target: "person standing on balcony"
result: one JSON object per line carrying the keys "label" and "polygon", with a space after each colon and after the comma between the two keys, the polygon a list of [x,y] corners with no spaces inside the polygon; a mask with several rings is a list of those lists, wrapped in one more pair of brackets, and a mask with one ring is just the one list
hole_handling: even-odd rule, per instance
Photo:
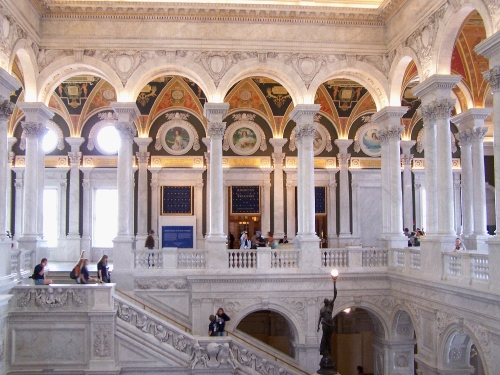
{"label": "person standing on balcony", "polygon": [[458,251],[462,251],[467,250],[464,244],[462,243],[461,242],[460,238],[456,238],[454,247],[453,247],[452,251],[454,252]]}
{"label": "person standing on balcony", "polygon": [[[147,250],[153,250],[155,246],[155,242],[154,235],[155,234],[154,230],[150,230],[145,242],[145,247],[149,249]],[[151,258],[153,258],[153,268],[154,266],[154,254],[155,253],[152,252],[148,253],[148,267],[151,267]]]}

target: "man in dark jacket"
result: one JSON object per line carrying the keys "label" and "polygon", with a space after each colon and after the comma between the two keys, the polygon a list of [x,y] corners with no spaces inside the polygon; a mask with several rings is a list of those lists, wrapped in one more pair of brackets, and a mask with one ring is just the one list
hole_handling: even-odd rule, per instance
{"label": "man in dark jacket", "polygon": [[[149,250],[153,250],[155,246],[155,242],[154,235],[155,234],[154,230],[150,230],[145,242],[145,247],[149,249]],[[152,252],[148,254],[148,267],[151,267],[151,261],[153,257],[152,267],[153,266],[154,268],[154,253]]]}

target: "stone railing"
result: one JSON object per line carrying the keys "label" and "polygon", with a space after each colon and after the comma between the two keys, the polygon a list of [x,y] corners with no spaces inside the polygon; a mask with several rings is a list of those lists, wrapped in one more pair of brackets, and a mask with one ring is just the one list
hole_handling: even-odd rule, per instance
{"label": "stone railing", "polygon": [[174,355],[179,359],[185,362],[193,372],[200,373],[204,370],[208,373],[226,373],[229,369],[231,374],[237,367],[238,373],[255,374],[255,370],[260,374],[301,375],[306,374],[299,369],[294,369],[283,363],[279,363],[274,359],[255,347],[250,348],[248,344],[233,337],[194,337],[177,327],[173,326],[164,320],[136,306],[125,299],[115,295],[114,303],[117,312],[118,326],[125,326],[134,331],[133,336],[144,335],[149,343],[156,342],[156,346]]}
{"label": "stone railing", "polygon": [[15,276],[16,279],[20,279],[27,278],[31,275],[35,266],[35,250],[26,250],[12,249],[10,253],[10,266],[11,274]]}
{"label": "stone railing", "polygon": [[444,268],[443,272],[446,279],[453,279],[457,277],[469,283],[480,281],[479,282],[483,281],[487,282],[490,280],[489,257],[485,254],[475,254],[473,252],[452,252],[443,254],[444,260]]}
{"label": "stone railing", "polygon": [[271,260],[271,268],[299,268],[300,264],[299,263],[300,256],[300,252],[296,250],[270,250]]}
{"label": "stone railing", "polygon": [[231,269],[250,269],[257,268],[257,254],[258,250],[246,249],[242,249],[240,250],[228,250],[228,267]]}
{"label": "stone railing", "polygon": [[165,269],[169,268],[188,269],[204,269],[206,266],[206,250],[194,250],[171,248],[165,248],[163,249],[156,249],[150,250],[146,249],[134,250],[134,265],[135,269]]}

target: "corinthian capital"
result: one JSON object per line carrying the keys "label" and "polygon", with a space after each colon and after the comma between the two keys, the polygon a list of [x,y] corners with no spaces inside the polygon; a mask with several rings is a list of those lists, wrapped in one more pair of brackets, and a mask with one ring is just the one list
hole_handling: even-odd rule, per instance
{"label": "corinthian capital", "polygon": [[150,153],[148,152],[137,152],[136,155],[137,159],[139,164],[147,164],[149,159]]}
{"label": "corinthian capital", "polygon": [[496,66],[491,69],[482,73],[485,80],[489,82],[492,91],[495,91],[500,90],[500,66]]}
{"label": "corinthian capital", "polygon": [[350,153],[338,153],[337,156],[339,160],[339,164],[341,168],[347,168],[349,159],[350,159],[351,155]]}
{"label": "corinthian capital", "polygon": [[486,127],[480,127],[472,130],[472,139],[474,140],[478,140],[481,142],[483,142],[485,134],[487,133],[488,128]]}
{"label": "corinthian capital", "polygon": [[121,139],[124,140],[122,139],[132,140],[135,136],[137,132],[137,130],[135,124],[131,122],[115,122],[115,127],[119,134]]}
{"label": "corinthian capital", "polygon": [[470,130],[464,130],[466,131],[461,131],[456,134],[455,133],[455,137],[459,142],[459,144],[461,148],[464,147],[471,146],[472,142],[472,131]]}
{"label": "corinthian capital", "polygon": [[68,152],[69,159],[71,166],[79,166],[82,154],[81,152]]}
{"label": "corinthian capital", "polygon": [[226,127],[226,123],[224,122],[209,122],[208,125],[208,130],[207,132],[211,139],[221,139],[223,138]]}
{"label": "corinthian capital", "polygon": [[297,142],[303,139],[310,138],[312,142],[312,140],[317,129],[317,124],[313,123],[305,123],[307,124],[303,124],[297,125],[294,131],[294,135]]}
{"label": "corinthian capital", "polygon": [[41,138],[46,134],[47,130],[47,129],[41,122],[37,122],[23,121],[21,124],[26,138],[30,139]]}
{"label": "corinthian capital", "polygon": [[6,100],[5,101],[3,97],[0,97],[0,120],[4,119],[5,120],[6,119],[12,114],[15,104],[10,101],[9,99]]}

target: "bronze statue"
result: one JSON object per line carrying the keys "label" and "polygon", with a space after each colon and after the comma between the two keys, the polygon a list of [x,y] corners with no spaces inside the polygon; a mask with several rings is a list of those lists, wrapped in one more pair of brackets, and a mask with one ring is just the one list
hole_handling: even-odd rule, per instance
{"label": "bronze statue", "polygon": [[334,297],[330,300],[325,298],[323,307],[321,308],[318,321],[318,333],[321,325],[322,329],[322,337],[320,347],[320,353],[322,356],[320,363],[320,370],[317,371],[318,374],[336,374],[335,368],[335,364],[331,356],[331,345],[332,335],[334,331],[333,310],[335,300],[337,296],[336,279],[334,279]]}

